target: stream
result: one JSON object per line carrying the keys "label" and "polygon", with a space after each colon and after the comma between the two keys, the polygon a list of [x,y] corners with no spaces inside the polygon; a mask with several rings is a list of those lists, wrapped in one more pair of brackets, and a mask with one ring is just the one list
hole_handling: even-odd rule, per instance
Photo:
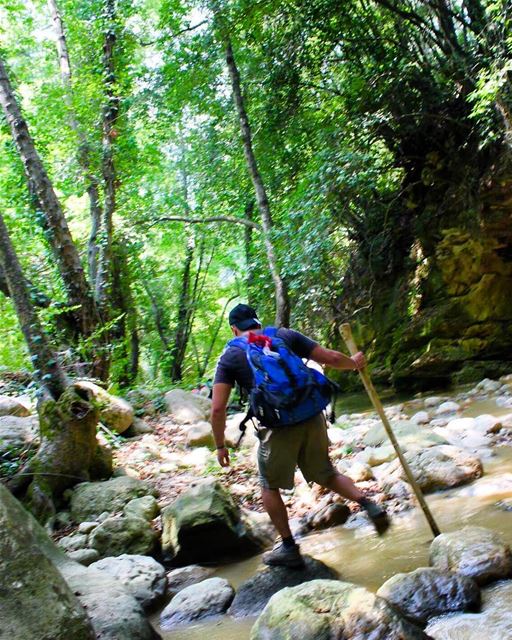
{"label": "stream", "polygon": [[[301,551],[314,557],[338,571],[340,578],[376,591],[384,581],[397,573],[410,571],[421,566],[428,566],[428,553],[432,535],[421,510],[417,508],[394,517],[392,527],[384,538],[378,538],[370,526],[349,529],[343,526],[310,534],[300,540]],[[449,532],[470,524],[489,528],[497,532],[512,546],[512,513],[495,506],[499,500],[511,496],[512,476],[512,447],[499,447],[492,458],[483,460],[485,475],[475,483],[427,496],[427,501],[442,532]],[[505,640],[512,637],[512,614],[507,622],[492,613],[500,609],[512,610],[512,580],[507,586],[490,589],[483,600],[492,603],[489,613],[461,615],[449,633],[436,635],[435,621],[427,631],[437,640]],[[165,640],[203,640],[206,635],[209,640],[247,640],[255,618],[235,619],[225,616],[170,631],[162,631],[158,624],[159,614],[154,615],[152,622]],[[263,566],[259,556],[219,568],[216,575],[226,578],[235,589]],[[510,413],[510,409],[503,410],[492,401],[475,402],[462,413],[467,417],[488,413],[496,415]]]}

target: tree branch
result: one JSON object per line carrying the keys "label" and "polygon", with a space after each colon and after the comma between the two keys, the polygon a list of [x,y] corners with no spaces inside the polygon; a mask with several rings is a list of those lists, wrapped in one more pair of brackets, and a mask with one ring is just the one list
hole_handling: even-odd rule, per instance
{"label": "tree branch", "polygon": [[253,228],[261,231],[262,229],[261,225],[255,222],[230,216],[214,216],[203,218],[192,218],[181,216],[166,216],[150,222],[147,228],[150,228],[162,222],[181,222],[189,224],[212,223],[212,222],[241,224],[247,227]]}

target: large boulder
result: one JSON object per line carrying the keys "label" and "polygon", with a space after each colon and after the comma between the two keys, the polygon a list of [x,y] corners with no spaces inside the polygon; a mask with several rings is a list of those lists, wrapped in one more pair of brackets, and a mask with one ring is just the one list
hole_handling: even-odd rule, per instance
{"label": "large boulder", "polygon": [[110,514],[123,511],[125,505],[135,498],[151,495],[155,496],[157,493],[155,489],[145,482],[126,476],[121,476],[102,482],[89,482],[78,484],[71,493],[71,516],[77,522],[96,520],[100,515],[106,512]]}
{"label": "large boulder", "polygon": [[454,614],[433,619],[425,630],[437,640],[473,639],[478,640],[507,640],[512,637],[512,617],[510,613],[512,609],[512,581],[504,581],[486,588],[482,589],[482,609],[480,614],[464,613]]}
{"label": "large boulder", "polygon": [[407,618],[419,625],[425,625],[429,619],[437,615],[459,611],[479,611],[481,599],[479,587],[474,580],[460,575],[432,568],[420,568],[408,573],[397,574],[385,582],[377,591],[377,595],[385,599],[398,609]]}
{"label": "large boulder", "polygon": [[251,640],[285,639],[290,640],[328,640],[335,638],[342,640],[360,640],[364,639],[379,640],[423,640],[429,638],[421,629],[408,622],[383,599],[356,585],[334,580],[314,580],[298,586],[281,590],[272,597],[251,630]]}
{"label": "large boulder", "polygon": [[165,401],[167,409],[173,420],[179,424],[193,424],[209,420],[211,409],[211,400],[200,395],[189,392],[179,389],[173,389],[165,394]]}
{"label": "large boulder", "polygon": [[146,555],[152,553],[156,545],[157,534],[147,520],[129,515],[127,516],[116,516],[105,519],[89,536],[89,546],[97,550],[101,557],[114,556],[119,556],[125,553],[136,555]]}
{"label": "large boulder", "polygon": [[439,569],[453,571],[465,576],[472,578],[479,584],[483,584],[503,578],[508,578],[512,576],[512,555],[509,547],[498,534],[491,530],[481,527],[466,526],[462,530],[439,535],[432,543],[430,549],[430,564]]}
{"label": "large boulder", "polygon": [[[401,420],[392,422],[393,431],[402,448],[405,449],[415,449],[426,448],[441,444],[445,444],[446,440],[440,435],[428,430],[413,422],[405,420]],[[382,425],[375,425],[368,433],[363,440],[364,444],[374,447],[388,443],[389,439],[387,433]]]}
{"label": "large boulder", "polygon": [[78,640],[94,640],[95,634],[85,611],[58,570],[28,535],[25,518],[19,511],[23,509],[0,483],[0,636],[8,640],[67,640],[72,637]]}
{"label": "large boulder", "polygon": [[91,564],[91,568],[103,571],[121,584],[128,592],[132,593],[135,598],[144,608],[148,608],[161,600],[165,594],[167,581],[165,568],[154,559],[147,556],[123,554],[117,557],[107,557]]}
{"label": "large boulder", "polygon": [[26,447],[33,443],[37,436],[37,419],[30,417],[19,417],[11,415],[0,416],[0,454],[6,454],[17,451]]}
{"label": "large boulder", "polygon": [[334,580],[338,577],[335,571],[321,562],[308,556],[304,556],[305,564],[303,568],[269,567],[260,571],[239,586],[228,613],[235,617],[244,617],[259,614],[273,595],[286,587],[293,587],[309,581],[323,579]]}
{"label": "large boulder", "polygon": [[185,588],[178,593],[161,613],[160,620],[161,627],[166,631],[176,625],[188,623],[224,613],[228,608],[234,596],[234,590],[226,579],[213,577]]}
{"label": "large boulder", "polygon": [[139,498],[134,498],[127,503],[124,508],[124,514],[134,516],[145,520],[150,521],[157,517],[160,510],[156,498],[151,495],[146,495]]}
{"label": "large boulder", "polygon": [[[483,468],[480,459],[475,455],[467,451],[451,445],[440,445],[423,450],[406,452],[405,457],[417,482],[422,490],[427,493],[433,491],[457,486],[471,481],[481,476],[483,472]],[[384,488],[393,484],[398,480],[406,481],[407,479],[401,465],[398,460],[391,462],[387,472],[387,476],[383,483]]]}
{"label": "large boulder", "polygon": [[259,553],[267,542],[260,538],[249,521],[243,518],[239,508],[231,496],[216,479],[208,478],[196,482],[173,503],[162,510],[162,548],[165,558],[177,566],[195,563],[212,562],[218,563],[223,559]]}
{"label": "large boulder", "polygon": [[205,447],[214,448],[215,446],[211,424],[205,421],[203,421],[186,427],[186,444],[191,447]]}
{"label": "large boulder", "polygon": [[10,396],[0,395],[0,416],[9,416],[26,417],[30,415],[30,412],[26,406],[15,398]]}
{"label": "large boulder", "polygon": [[100,414],[100,421],[110,429],[118,433],[122,433],[128,429],[132,424],[134,417],[134,411],[131,405],[125,400],[109,393],[97,385],[89,381],[82,380],[76,383],[77,387],[89,390],[93,393],[94,399],[98,406]]}
{"label": "large boulder", "polygon": [[[9,589],[3,592],[0,599],[1,629],[9,640],[70,640],[91,640],[95,638],[103,640],[119,640],[123,638],[136,638],[140,640],[157,640],[161,637],[155,632],[147,620],[142,609],[133,596],[126,591],[119,583],[104,573],[83,566],[73,561],[51,541],[46,532],[7,490],[0,483],[0,539],[5,535],[12,551],[14,542],[18,538],[21,543],[20,552],[27,563],[27,570],[22,572],[18,584],[27,586],[27,590],[21,587],[19,591],[12,587],[17,582],[1,576],[0,585],[9,585]],[[46,634],[43,625],[44,621],[58,615],[65,603],[67,595],[58,588],[52,597],[57,599],[57,605],[43,608],[45,603],[41,595],[43,589],[52,585],[53,568],[63,577],[69,588],[89,615],[94,631],[92,636],[89,631],[82,633],[79,626],[70,619],[61,626],[55,624]],[[50,563],[40,577],[30,580],[30,569],[34,566],[36,550],[40,551]],[[10,553],[1,553],[0,567],[7,567],[12,558]],[[10,598],[18,597],[18,607],[6,597],[7,592]],[[13,634],[7,631],[9,621],[13,621]],[[34,620],[34,628],[29,629],[30,619]]]}

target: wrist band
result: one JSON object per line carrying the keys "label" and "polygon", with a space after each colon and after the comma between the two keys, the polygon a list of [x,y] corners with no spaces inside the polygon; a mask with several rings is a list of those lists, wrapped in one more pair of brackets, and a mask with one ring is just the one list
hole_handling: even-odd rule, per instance
{"label": "wrist band", "polygon": [[225,448],[226,448],[225,444],[224,444],[220,446],[216,446],[216,449],[219,450]]}

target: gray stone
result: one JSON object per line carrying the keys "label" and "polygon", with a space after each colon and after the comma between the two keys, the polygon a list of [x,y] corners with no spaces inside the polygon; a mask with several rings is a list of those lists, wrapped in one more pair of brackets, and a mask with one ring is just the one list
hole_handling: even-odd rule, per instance
{"label": "gray stone", "polygon": [[509,546],[493,531],[480,527],[465,526],[462,530],[439,535],[432,543],[430,549],[430,565],[445,571],[453,571],[465,576],[472,578],[479,584],[483,584],[503,578],[508,578],[512,576],[512,556]]}
{"label": "gray stone", "polygon": [[95,549],[87,548],[71,551],[67,553],[68,557],[72,560],[79,563],[84,566],[88,566],[99,559],[99,553]]}
{"label": "gray stone", "polygon": [[162,629],[167,630],[179,624],[188,623],[224,613],[228,608],[234,596],[234,590],[226,579],[215,577],[185,588],[179,592],[161,613],[160,620]]}
{"label": "gray stone", "polygon": [[87,534],[75,533],[74,534],[67,536],[61,538],[58,542],[58,546],[65,550],[69,552],[78,550],[87,547],[88,538]]}
{"label": "gray stone", "polygon": [[167,579],[164,567],[151,557],[146,556],[122,554],[116,557],[108,557],[95,562],[91,566],[99,571],[103,571],[121,584],[127,591],[131,593],[144,608],[148,608],[161,600],[165,594]]}
{"label": "gray stone", "polygon": [[460,410],[460,406],[458,403],[451,401],[446,401],[439,406],[435,412],[436,416],[455,413]]}
{"label": "gray stone", "polygon": [[419,625],[423,626],[431,618],[435,616],[458,611],[478,611],[480,607],[480,589],[474,580],[460,575],[432,568],[419,568],[409,573],[400,573],[385,582],[377,591],[377,595],[385,599],[398,609],[407,618]]}
{"label": "gray stone", "polygon": [[100,557],[118,556],[124,553],[135,555],[146,555],[153,552],[157,538],[157,534],[146,520],[132,516],[115,516],[107,519],[98,526],[91,534],[89,540],[89,545],[100,553]]}
{"label": "gray stone", "polygon": [[205,421],[202,421],[189,426],[186,429],[186,444],[190,447],[205,447],[214,448],[215,445],[213,435],[211,424]]}
{"label": "gray stone", "polygon": [[334,580],[338,577],[335,571],[321,562],[306,555],[304,556],[305,564],[304,568],[294,569],[283,567],[268,567],[260,571],[239,586],[228,613],[235,617],[244,617],[259,614],[273,595],[286,587],[293,587],[312,580],[326,579]]}
{"label": "gray stone", "polygon": [[480,614],[463,613],[435,618],[430,622],[426,630],[435,640],[454,640],[458,639],[477,640],[509,640],[512,636],[512,617],[510,613],[512,609],[512,581],[505,581],[482,590],[482,609]]}
{"label": "gray stone", "polygon": [[131,427],[135,435],[142,435],[154,432],[153,427],[142,419],[135,417],[133,420]]}
{"label": "gray stone", "polygon": [[33,443],[37,437],[36,431],[37,419],[30,417],[20,417],[8,415],[0,417],[0,453],[4,454],[8,454],[12,449],[17,450],[25,448]]}
{"label": "gray stone", "polygon": [[424,406],[428,408],[432,408],[437,406],[443,402],[444,398],[436,396],[432,396],[424,399]]}
{"label": "gray stone", "polygon": [[[88,640],[94,640],[95,636],[92,626],[83,608],[57,568],[46,555],[31,534],[31,526],[38,526],[11,495],[4,486],[0,483],[0,636],[6,640]],[[46,535],[41,527],[40,535]],[[47,545],[52,542],[47,538]]]}
{"label": "gray stone", "polygon": [[122,433],[130,427],[134,418],[134,412],[132,406],[125,400],[109,393],[97,385],[89,381],[82,380],[75,382],[77,386],[91,391],[99,408],[100,414],[100,421],[110,429],[118,433]]}
{"label": "gray stone", "polygon": [[240,509],[231,496],[222,486],[219,481],[213,478],[207,478],[196,482],[174,502],[162,510],[162,548],[165,558],[177,566],[212,561],[218,562],[228,559],[258,553],[268,542],[260,538],[256,527],[251,527],[248,519],[243,519]]}
{"label": "gray stone", "polygon": [[15,398],[8,396],[0,395],[0,416],[11,416],[26,417],[30,415],[30,411],[20,402]]}
{"label": "gray stone", "polygon": [[213,568],[203,567],[196,565],[191,565],[179,568],[170,571],[167,575],[167,590],[169,595],[173,596],[180,591],[185,588],[209,578],[213,572]]}
{"label": "gray stone", "polygon": [[145,520],[150,521],[156,518],[160,510],[156,498],[148,495],[140,498],[136,498],[127,503],[124,509],[124,515],[130,515],[141,518]]}
{"label": "gray stone", "polygon": [[73,519],[77,522],[99,520],[99,516],[105,512],[110,514],[122,511],[125,505],[133,499],[148,495],[156,495],[156,490],[146,483],[128,476],[121,476],[102,482],[89,482],[78,484],[74,489],[71,495],[71,512]]}
{"label": "gray stone", "polygon": [[[451,445],[440,445],[423,450],[406,452],[405,457],[410,466],[412,472],[421,489],[426,492],[458,486],[471,481],[481,476],[483,472],[481,461],[477,456],[467,451]],[[398,480],[407,480],[403,469],[398,460],[391,462],[388,472],[388,476],[382,483],[383,488],[390,486]]]}
{"label": "gray stone", "polygon": [[349,508],[346,504],[336,503],[330,503],[312,512],[307,518],[306,525],[309,530],[317,530],[317,531],[344,524],[350,516],[351,513]]}
{"label": "gray stone", "polygon": [[78,527],[78,531],[79,533],[88,534],[94,530],[100,523],[97,521],[92,521],[86,522],[88,521],[84,522],[81,522]]}
{"label": "gray stone", "polygon": [[412,422],[419,425],[426,424],[430,422],[430,416],[428,412],[424,411],[420,411],[416,413],[410,418],[411,422]]}
{"label": "gray stone", "polygon": [[[73,561],[51,541],[46,532],[7,490],[0,485],[0,499],[1,503],[0,518],[6,517],[9,523],[14,523],[16,529],[22,537],[22,555],[30,565],[31,557],[27,550],[39,549],[63,578],[82,606],[86,609],[94,630],[93,635],[82,635],[80,630],[71,623],[60,627],[56,624],[44,640],[91,640],[95,638],[106,640],[136,639],[141,640],[159,640],[160,636],[154,631],[146,618],[142,609],[133,596],[107,575]],[[22,602],[19,607],[11,607],[6,598],[0,598],[0,617],[3,632],[7,627],[7,621],[15,614],[16,633],[5,636],[11,640],[32,640],[43,637],[41,633],[46,615],[57,615],[65,600],[57,591],[58,604],[55,611],[50,607],[39,610],[36,603],[44,604],[36,591],[47,587],[53,570],[46,571],[42,577],[30,582],[29,593],[21,593]],[[28,624],[34,615],[37,625],[33,633],[25,633],[19,619],[23,616],[23,624]],[[13,561],[1,549],[0,564]],[[0,522],[0,541],[3,533],[10,530]],[[8,615],[1,610],[3,606],[8,606]],[[13,584],[1,578],[0,584]],[[30,576],[29,572],[23,569],[23,575]],[[54,630],[62,628],[62,634]]]}
{"label": "gray stone", "polygon": [[282,589],[271,598],[251,630],[251,640],[329,640],[335,638],[346,640],[422,640],[429,638],[422,630],[407,621],[383,599],[356,585],[334,580],[315,580],[295,587]]}
{"label": "gray stone", "polygon": [[179,389],[173,389],[165,394],[165,402],[169,413],[177,424],[193,424],[204,421],[208,421],[210,417],[211,407],[211,400],[199,395]]}

